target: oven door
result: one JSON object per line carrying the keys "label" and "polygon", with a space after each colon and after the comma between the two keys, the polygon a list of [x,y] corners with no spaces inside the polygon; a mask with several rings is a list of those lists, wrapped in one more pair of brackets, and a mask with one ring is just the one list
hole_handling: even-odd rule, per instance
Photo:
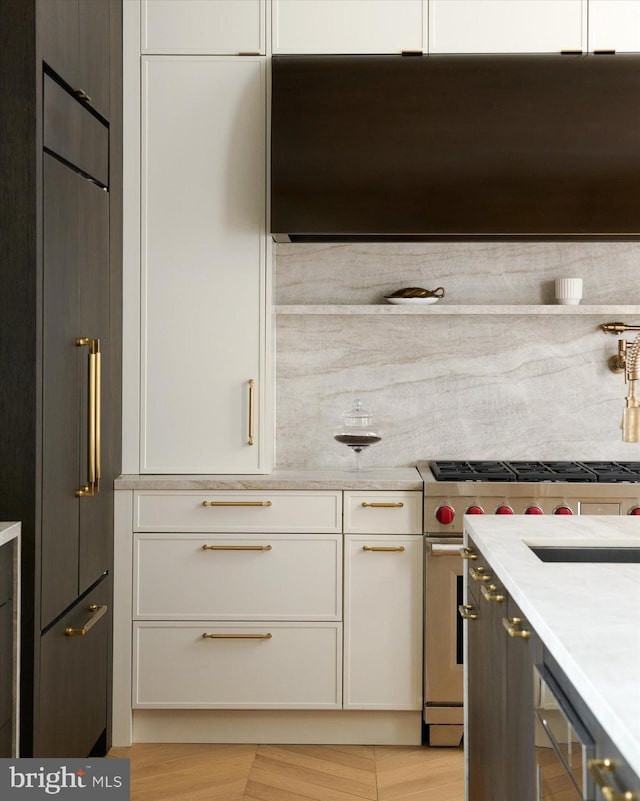
{"label": "oven door", "polygon": [[461,727],[463,720],[463,621],[458,612],[459,605],[463,604],[463,561],[460,554],[463,539],[427,537],[425,552],[425,716],[425,724],[448,725],[455,724]]}

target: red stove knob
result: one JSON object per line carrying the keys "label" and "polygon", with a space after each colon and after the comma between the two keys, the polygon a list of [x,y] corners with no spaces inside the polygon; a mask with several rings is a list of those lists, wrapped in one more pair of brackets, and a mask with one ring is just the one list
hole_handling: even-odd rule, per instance
{"label": "red stove knob", "polygon": [[555,509],[554,514],[557,515],[573,515],[573,511],[568,506],[564,505],[562,505]]}
{"label": "red stove knob", "polygon": [[514,513],[513,509],[507,505],[501,505],[495,510],[495,514],[500,515],[513,515]]}
{"label": "red stove knob", "polygon": [[543,513],[542,509],[538,506],[537,505],[533,505],[526,508],[524,513],[527,515],[542,515]]}
{"label": "red stove knob", "polygon": [[475,515],[480,515],[484,514],[484,511],[482,507],[478,505],[470,505],[466,510],[466,514]]}
{"label": "red stove knob", "polygon": [[638,506],[636,506],[629,510],[629,515],[633,515],[635,516],[640,515],[640,507]]}
{"label": "red stove knob", "polygon": [[444,525],[452,523],[455,517],[455,510],[449,505],[441,505],[436,511],[435,515],[438,522]]}

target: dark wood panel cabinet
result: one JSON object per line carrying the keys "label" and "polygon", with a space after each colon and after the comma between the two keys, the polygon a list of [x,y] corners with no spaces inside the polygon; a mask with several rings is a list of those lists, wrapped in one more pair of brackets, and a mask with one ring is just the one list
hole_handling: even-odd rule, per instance
{"label": "dark wood panel cabinet", "polygon": [[14,649],[13,565],[14,561],[14,544],[12,540],[0,548],[0,757],[10,757],[12,753],[13,692],[15,676]]}
{"label": "dark wood panel cabinet", "polygon": [[[77,757],[103,754],[110,744],[110,710],[113,481],[121,466],[121,337],[122,1],[112,0],[4,0],[0,6],[0,27],[8,33],[0,50],[0,111],[4,123],[0,144],[0,207],[3,268],[0,272],[0,311],[3,321],[0,354],[3,387],[0,396],[0,519],[22,521],[21,755]],[[64,635],[87,617],[87,602],[107,609],[86,635]],[[72,91],[81,88],[91,99]]]}
{"label": "dark wood panel cabinet", "polygon": [[468,801],[535,801],[535,765],[533,745],[533,666],[540,649],[539,641],[489,565],[471,543],[477,558],[469,561],[467,608],[470,614],[467,618],[467,677],[468,685],[466,747],[468,759]]}

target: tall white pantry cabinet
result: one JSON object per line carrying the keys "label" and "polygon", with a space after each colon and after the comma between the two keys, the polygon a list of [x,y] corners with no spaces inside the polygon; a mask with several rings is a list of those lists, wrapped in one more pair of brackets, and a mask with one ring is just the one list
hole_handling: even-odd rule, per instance
{"label": "tall white pantry cabinet", "polygon": [[161,474],[264,473],[271,468],[269,404],[269,283],[270,249],[266,234],[267,84],[264,45],[265,38],[264,1],[202,3],[125,0],[126,69],[127,161],[125,165],[125,254],[129,289],[126,305],[124,472]]}

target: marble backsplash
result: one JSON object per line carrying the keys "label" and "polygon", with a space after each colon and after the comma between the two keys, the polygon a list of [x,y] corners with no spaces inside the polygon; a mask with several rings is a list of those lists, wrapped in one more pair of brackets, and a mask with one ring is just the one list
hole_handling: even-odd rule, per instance
{"label": "marble backsplash", "polygon": [[[640,444],[623,444],[619,426],[626,392],[623,377],[609,372],[606,361],[616,350],[616,337],[603,334],[597,326],[616,317],[597,315],[437,315],[351,316],[283,315],[276,318],[276,466],[283,469],[344,467],[353,463],[353,455],[331,437],[343,411],[358,397],[375,416],[384,440],[363,454],[364,466],[401,466],[432,458],[565,460],[570,459],[640,460]],[[556,277],[583,277],[583,304],[638,305],[638,315],[624,322],[640,324],[640,244],[627,243],[459,243],[310,244],[278,245],[275,252],[275,304],[380,303],[385,295],[403,286],[446,287],[445,304],[553,304],[553,282]]]}

